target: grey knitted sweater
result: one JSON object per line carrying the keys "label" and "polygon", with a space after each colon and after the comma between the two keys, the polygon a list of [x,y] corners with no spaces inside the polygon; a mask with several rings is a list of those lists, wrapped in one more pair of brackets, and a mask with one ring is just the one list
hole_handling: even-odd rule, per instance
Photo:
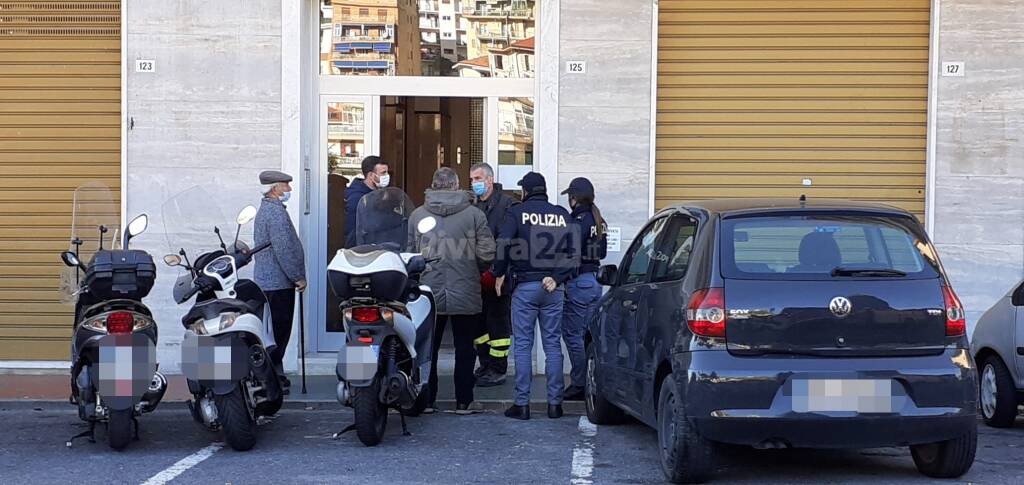
{"label": "grey knitted sweater", "polygon": [[294,288],[297,282],[306,279],[303,248],[299,237],[283,203],[276,199],[264,198],[255,219],[254,234],[255,248],[270,241],[271,246],[255,255],[254,280],[264,291],[268,291]]}

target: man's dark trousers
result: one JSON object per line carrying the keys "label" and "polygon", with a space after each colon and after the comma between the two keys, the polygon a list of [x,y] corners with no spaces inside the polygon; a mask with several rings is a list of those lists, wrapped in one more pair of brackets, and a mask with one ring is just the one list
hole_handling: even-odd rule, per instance
{"label": "man's dark trousers", "polygon": [[511,344],[511,295],[505,294],[500,297],[491,289],[483,289],[482,296],[484,325],[485,335],[476,341],[478,356],[483,370],[490,371],[500,376],[506,375],[508,367],[507,363]]}
{"label": "man's dark trousers", "polygon": [[274,336],[276,347],[271,354],[272,361],[278,369],[283,369],[282,364],[284,355],[288,345],[292,329],[296,294],[295,289],[270,290],[265,292],[270,306]]}

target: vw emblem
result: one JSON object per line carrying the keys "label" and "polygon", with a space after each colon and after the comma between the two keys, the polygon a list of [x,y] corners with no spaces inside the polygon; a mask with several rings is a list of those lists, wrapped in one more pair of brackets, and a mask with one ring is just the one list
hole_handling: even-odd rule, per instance
{"label": "vw emblem", "polygon": [[836,317],[843,318],[849,315],[852,310],[852,304],[849,299],[842,297],[836,297],[831,300],[829,306],[830,310]]}

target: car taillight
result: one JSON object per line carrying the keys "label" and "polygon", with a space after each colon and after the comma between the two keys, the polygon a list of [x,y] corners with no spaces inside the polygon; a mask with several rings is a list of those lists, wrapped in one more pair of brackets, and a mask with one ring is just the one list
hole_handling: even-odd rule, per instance
{"label": "car taillight", "polygon": [[951,287],[943,285],[942,290],[944,300],[945,314],[946,320],[945,331],[947,336],[961,336],[966,334],[966,321],[965,312],[959,299]]}
{"label": "car taillight", "polygon": [[131,312],[113,312],[108,315],[106,319],[106,325],[108,334],[117,335],[131,334],[134,324],[134,317]]}
{"label": "car taillight", "polygon": [[687,325],[694,334],[706,337],[726,337],[726,312],[724,298],[724,290],[719,288],[697,290],[692,296],[686,310]]}
{"label": "car taillight", "polygon": [[352,309],[352,319],[361,323],[373,323],[381,320],[381,314],[379,308],[375,307],[357,307]]}

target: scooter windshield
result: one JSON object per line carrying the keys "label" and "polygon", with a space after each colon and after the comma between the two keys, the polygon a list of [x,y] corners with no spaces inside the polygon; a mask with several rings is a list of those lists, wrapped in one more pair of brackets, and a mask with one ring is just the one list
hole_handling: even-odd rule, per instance
{"label": "scooter windshield", "polygon": [[230,248],[235,239],[236,225],[232,219],[225,216],[221,206],[224,200],[232,200],[224,197],[218,198],[213,195],[219,193],[214,187],[193,186],[173,195],[162,205],[161,212],[167,243],[167,248],[170,254],[179,254],[183,249],[190,262],[194,263],[196,258],[205,253],[221,249],[221,242],[214,230],[219,229],[225,244]]}
{"label": "scooter windshield", "polygon": [[[115,249],[120,247],[120,204],[110,187],[101,182],[89,182],[76,188],[72,196],[71,229],[68,250],[76,253],[80,261],[86,264],[90,262],[97,251],[101,249]],[[61,274],[61,289],[62,301],[69,303],[75,301],[75,296],[81,285],[83,276],[77,268],[65,267]]]}
{"label": "scooter windshield", "polygon": [[372,191],[360,199],[356,213],[357,223],[356,245],[381,244],[389,245],[397,251],[405,251],[408,241],[408,225],[410,217],[415,207],[410,197],[399,188],[391,187]]}

